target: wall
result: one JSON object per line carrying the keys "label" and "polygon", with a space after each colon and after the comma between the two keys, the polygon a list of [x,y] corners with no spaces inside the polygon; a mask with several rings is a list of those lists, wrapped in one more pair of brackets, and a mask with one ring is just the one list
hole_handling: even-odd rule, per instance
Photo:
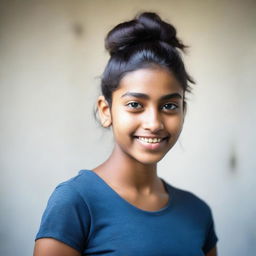
{"label": "wall", "polygon": [[99,92],[99,79],[108,58],[103,45],[104,37],[112,26],[122,21],[132,18],[140,10],[157,11],[164,18],[172,22],[177,28],[179,36],[190,46],[188,55],[184,57],[188,69],[197,82],[189,99],[189,108],[185,125],[180,141],[159,165],[159,174],[172,184],[192,191],[208,202],[212,209],[219,241],[218,245],[219,255],[248,256],[256,249],[255,201],[256,185],[256,165],[254,149],[256,139],[254,135],[256,120],[254,96],[256,92],[254,71],[255,67],[256,39],[255,1],[186,1],[142,0],[120,1],[116,0],[72,1],[6,1],[0,2],[0,129],[1,207],[0,254],[6,256],[21,255],[32,255],[34,240],[44,208],[51,192],[58,183],[76,175],[79,169],[93,168],[107,157],[112,147],[111,133],[102,130],[93,118],[94,103]]}

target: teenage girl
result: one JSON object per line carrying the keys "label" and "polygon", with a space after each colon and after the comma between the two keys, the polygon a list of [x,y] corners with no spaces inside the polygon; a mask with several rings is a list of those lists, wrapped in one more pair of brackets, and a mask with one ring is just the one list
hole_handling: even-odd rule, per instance
{"label": "teenage girl", "polygon": [[102,94],[97,100],[98,113],[103,127],[111,127],[115,141],[112,153],[106,161],[92,170],[81,170],[78,175],[58,185],[52,194],[42,217],[40,228],[35,239],[34,256],[70,256],[87,255],[132,256],[215,256],[217,239],[214,228],[214,224],[210,208],[207,204],[192,193],[174,187],[157,175],[157,164],[174,145],[178,138],[182,129],[186,111],[185,95],[190,89],[189,83],[194,83],[186,71],[181,56],[185,46],[176,36],[176,30],[171,24],[164,22],[156,13],[142,13],[133,20],[119,24],[110,31],[105,40],[105,47],[110,52],[110,57],[102,77],[101,84]]}

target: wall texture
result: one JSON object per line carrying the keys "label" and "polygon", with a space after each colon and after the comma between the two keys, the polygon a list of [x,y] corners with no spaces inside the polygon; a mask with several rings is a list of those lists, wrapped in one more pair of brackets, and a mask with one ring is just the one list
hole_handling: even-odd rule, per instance
{"label": "wall texture", "polygon": [[224,0],[208,1],[125,0],[43,1],[2,1],[0,5],[0,133],[1,206],[0,254],[7,256],[17,255],[22,256],[32,255],[35,235],[39,226],[41,216],[50,194],[58,183],[75,175],[80,169],[93,168],[107,157],[112,147],[111,133],[101,130],[93,118],[94,103],[99,93],[99,79],[108,58],[103,45],[104,36],[111,27],[121,21],[132,18],[137,12],[142,10],[155,11],[175,25],[179,35],[191,48],[184,58],[188,69],[197,82],[193,94],[189,96],[189,108],[184,129],[179,142],[159,165],[159,174],[172,184],[192,191],[207,201],[212,208],[219,241],[218,246],[219,256],[251,256],[256,249],[256,226],[255,222],[256,210],[255,198],[256,192],[256,163],[254,149],[256,144],[255,77],[256,34],[255,1]]}

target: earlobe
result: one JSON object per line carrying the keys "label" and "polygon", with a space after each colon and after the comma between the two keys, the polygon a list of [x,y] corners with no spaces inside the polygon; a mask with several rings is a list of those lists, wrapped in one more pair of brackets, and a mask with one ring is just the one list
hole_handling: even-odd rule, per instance
{"label": "earlobe", "polygon": [[183,101],[183,123],[185,118],[187,111],[187,105],[186,101]]}
{"label": "earlobe", "polygon": [[98,112],[99,110],[99,115],[102,126],[106,128],[110,126],[111,126],[112,122],[110,107],[104,96],[100,95],[97,102]]}
{"label": "earlobe", "polygon": [[185,101],[183,103],[183,111],[182,116],[183,114],[182,121],[182,126],[184,123],[187,111],[187,105]]}

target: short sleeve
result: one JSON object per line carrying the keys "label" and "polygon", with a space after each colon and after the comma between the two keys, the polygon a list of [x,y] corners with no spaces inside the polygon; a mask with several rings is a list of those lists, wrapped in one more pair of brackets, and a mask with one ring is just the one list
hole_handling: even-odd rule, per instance
{"label": "short sleeve", "polygon": [[218,240],[217,236],[215,232],[214,222],[211,211],[210,212],[210,216],[208,228],[205,243],[203,249],[203,250],[205,254],[209,252],[212,248],[214,248]]}
{"label": "short sleeve", "polygon": [[58,240],[72,247],[81,252],[85,249],[90,227],[90,215],[89,210],[86,203],[80,195],[70,183],[62,183],[57,186],[51,195],[48,201],[47,206],[43,214],[41,221],[40,227],[35,239],[36,240],[40,238],[53,238]]}

